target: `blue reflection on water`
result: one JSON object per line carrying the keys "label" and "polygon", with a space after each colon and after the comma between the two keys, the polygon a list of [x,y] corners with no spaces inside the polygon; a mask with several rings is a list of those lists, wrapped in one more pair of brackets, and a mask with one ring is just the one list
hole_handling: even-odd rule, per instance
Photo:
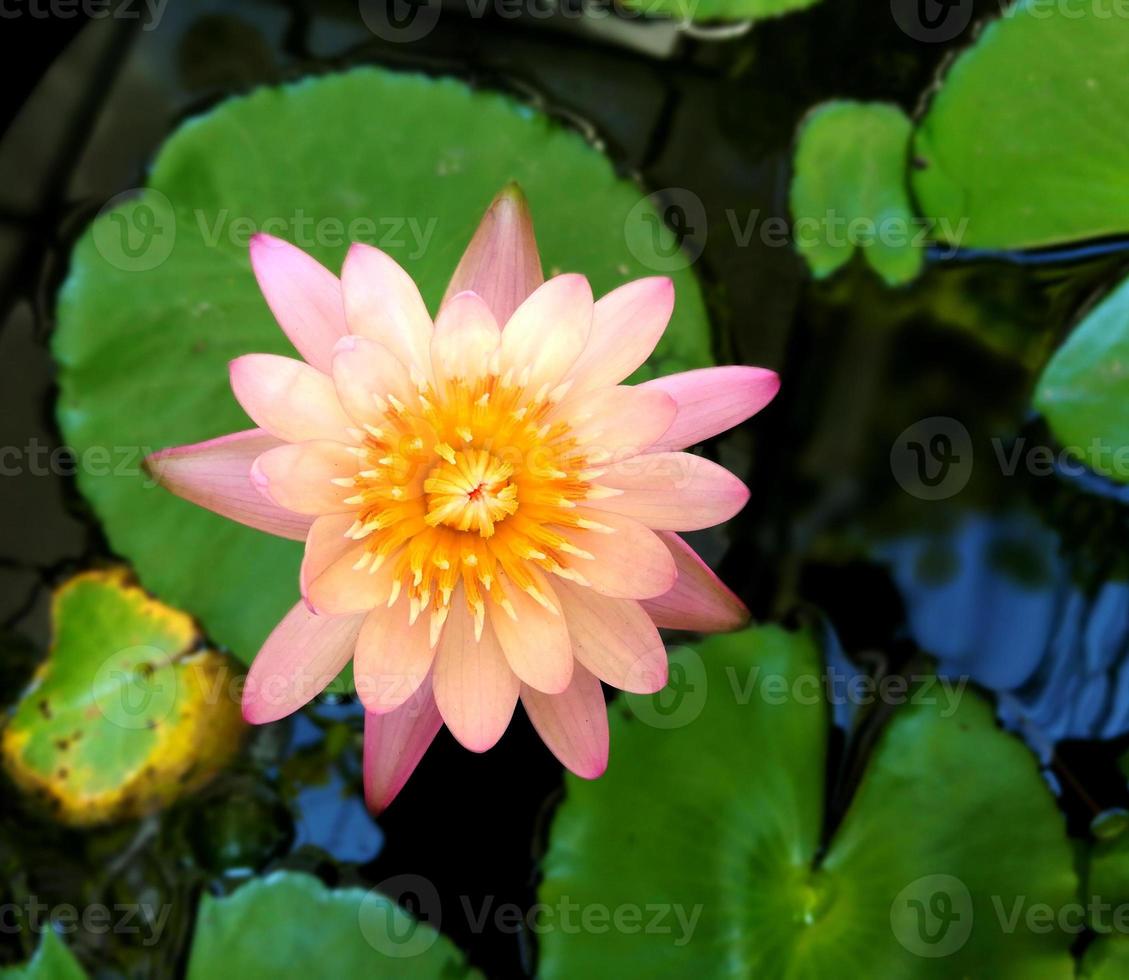
{"label": "blue reflection on water", "polygon": [[[939,659],[939,674],[969,677],[998,694],[1000,718],[1006,726],[1021,733],[1045,761],[1057,740],[1111,738],[1129,731],[1129,582],[1108,580],[1093,594],[1083,590],[1072,575],[1072,562],[1064,556],[1059,535],[1026,510],[1002,515],[968,513],[945,535],[911,535],[878,547],[876,557],[888,564],[906,607],[908,629],[916,644]],[[1088,474],[1079,481],[1100,481],[1102,494],[1129,498],[1129,491]]]}

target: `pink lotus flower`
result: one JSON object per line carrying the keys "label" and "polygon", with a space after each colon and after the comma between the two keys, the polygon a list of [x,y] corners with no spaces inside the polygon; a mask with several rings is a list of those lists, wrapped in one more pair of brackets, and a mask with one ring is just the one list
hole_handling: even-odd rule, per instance
{"label": "pink lotus flower", "polygon": [[298,248],[261,234],[251,242],[251,263],[271,311],[304,360],[252,353],[230,363],[233,393],[258,428],[150,456],[149,469],[172,492],[244,524],[306,542],[298,602],[266,640],[247,677],[242,710],[252,724],[273,721],[301,708],[353,658],[355,685],[366,710],[365,799],[378,811],[394,798],[443,724],[471,751],[488,750],[505,732],[519,698],[541,738],[566,768],[592,779],[607,768],[608,725],[600,681],[627,691],[653,693],[667,683],[667,660],[656,626],[699,631],[733,630],[747,619],[747,610],[675,532],[710,527],[734,516],[749,498],[747,488],[724,468],[681,450],[743,421],[770,401],[780,385],[773,371],[739,366],[690,371],[634,386],[620,385],[653,351],[673,312],[673,285],[666,277],[635,280],[595,302],[585,277],[569,273],[544,282],[529,212],[520,190],[511,186],[496,198],[458,265],[434,323],[413,281],[388,255],[364,244],[351,246],[339,280]]}

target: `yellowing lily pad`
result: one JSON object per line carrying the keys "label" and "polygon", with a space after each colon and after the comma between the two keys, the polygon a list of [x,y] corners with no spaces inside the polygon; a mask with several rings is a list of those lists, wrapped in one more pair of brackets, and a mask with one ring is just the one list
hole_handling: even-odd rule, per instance
{"label": "yellowing lily pad", "polygon": [[53,604],[54,641],[47,657],[19,701],[0,738],[0,752],[9,775],[25,791],[43,799],[59,820],[72,825],[86,825],[142,815],[165,805],[203,783],[234,755],[244,729],[237,696],[238,677],[224,655],[199,648],[200,638],[190,617],[149,597],[120,569],[79,574],[57,590]]}
{"label": "yellowing lily pad", "polygon": [[[211,637],[249,663],[270,631],[297,599],[301,546],[238,525],[195,507],[151,483],[137,465],[138,454],[251,427],[229,391],[227,361],[247,352],[293,353],[260,294],[249,264],[247,240],[257,230],[289,239],[338,272],[352,238],[382,247],[404,265],[434,312],[463,250],[493,196],[510,180],[518,180],[530,200],[546,272],[585,273],[598,296],[630,279],[663,272],[654,258],[669,234],[639,187],[617,177],[609,160],[577,135],[511,98],[473,90],[461,83],[368,68],[253,92],[184,124],[160,150],[146,191],[102,214],[78,242],[60,298],[54,352],[61,365],[58,415],[66,440],[80,456],[95,446],[113,454],[114,466],[80,471],[79,486],[91,502],[115,551],[129,559],[147,589],[197,617]],[[689,268],[672,272],[678,296],[672,326],[641,377],[711,364],[708,323],[697,282]]]}
{"label": "yellowing lily pad", "polygon": [[924,262],[922,225],[916,221],[908,193],[906,170],[913,124],[898,107],[886,104],[837,101],[822,105],[809,114],[800,127],[791,192],[795,245],[817,278],[826,278],[848,262],[857,249],[861,249],[869,265],[890,285],[909,282],[919,274]]}
{"label": "yellowing lily pad", "polygon": [[752,977],[785,980],[986,977],[1020,980],[1070,980],[1074,975],[1070,934],[1019,927],[1007,933],[995,909],[1044,904],[1055,910],[1077,900],[1077,878],[1062,818],[1032,756],[1018,740],[998,730],[990,706],[974,693],[918,684],[886,694],[902,701],[876,743],[864,775],[838,828],[825,840],[825,789],[830,725],[822,658],[809,634],[759,628],[708,640],[671,658],[672,685],[655,696],[628,695],[612,720],[616,762],[599,781],[568,780],[568,794],[554,821],[539,896],[555,928],[542,935],[538,975],[546,980],[589,976]]}
{"label": "yellowing lily pad", "polygon": [[968,248],[1006,249],[1029,248],[1129,232],[1129,140],[1125,139],[1125,107],[1129,100],[1129,74],[1126,70],[1126,52],[1129,48],[1129,20],[1117,0],[1017,0],[952,64],[916,133],[912,185],[922,213],[963,230],[950,241]]}

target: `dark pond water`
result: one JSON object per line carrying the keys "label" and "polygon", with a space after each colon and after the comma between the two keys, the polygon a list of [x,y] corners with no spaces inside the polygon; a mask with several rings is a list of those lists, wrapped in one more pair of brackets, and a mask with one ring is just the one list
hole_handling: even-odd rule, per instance
{"label": "dark pond water", "polygon": [[[696,541],[761,619],[825,618],[847,658],[867,670],[896,670],[926,650],[953,674],[969,674],[998,695],[1001,716],[1039,752],[1075,831],[1102,810],[1129,802],[1117,759],[1128,730],[1129,514],[1114,487],[1009,461],[1054,442],[1028,407],[1038,369],[1081,310],[1127,270],[1119,253],[1043,261],[938,258],[912,289],[889,292],[857,264],[825,284],[813,283],[793,251],[742,232],[786,211],[793,132],[806,109],[829,97],[894,100],[913,113],[946,54],[945,46],[917,44],[896,29],[885,4],[831,2],[724,43],[683,39],[663,58],[582,31],[566,16],[534,21],[445,15],[430,36],[409,46],[382,42],[364,28],[352,3],[172,3],[156,31],[109,20],[61,27],[73,37],[41,78],[30,74],[15,93],[26,100],[0,143],[0,445],[57,449],[49,341],[55,289],[65,274],[70,243],[107,199],[141,182],[146,162],[177,122],[233,91],[363,62],[452,75],[529,100],[598,139],[623,173],[667,194],[676,226],[688,193],[704,215],[683,231],[712,310],[718,359],[771,366],[785,379],[781,397],[753,423],[708,448],[752,485],[754,498],[738,520]],[[184,959],[197,895],[269,866],[313,869],[330,882],[372,885],[401,872],[427,876],[455,908],[535,900],[538,851],[562,785],[559,769],[524,722],[516,723],[493,752],[472,757],[443,733],[396,804],[376,825],[360,806],[357,706],[325,702],[297,721],[261,730],[236,770],[160,818],[84,835],[54,829],[5,790],[0,830],[0,875],[7,896],[41,895],[46,902],[127,900],[173,903],[171,926],[153,949],[128,936],[82,952],[112,973],[168,977]],[[5,699],[14,699],[48,640],[47,603],[51,586],[76,569],[113,559],[65,469],[65,453],[42,470],[0,480],[0,591],[4,652],[0,665]],[[903,489],[891,467],[891,450],[910,426],[927,448],[937,418],[955,420],[971,449],[956,466],[965,488],[945,501],[924,500]],[[465,915],[449,914],[442,928],[493,976],[529,972],[537,952],[530,936],[473,928]],[[829,829],[846,805],[874,717],[832,755]],[[18,936],[1,935],[0,964],[26,956]]]}

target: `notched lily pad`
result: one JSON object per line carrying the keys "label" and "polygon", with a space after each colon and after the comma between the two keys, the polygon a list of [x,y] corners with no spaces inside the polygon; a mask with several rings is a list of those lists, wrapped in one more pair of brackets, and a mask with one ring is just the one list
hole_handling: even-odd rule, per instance
{"label": "notched lily pad", "polygon": [[125,569],[83,573],[69,580],[54,594],[53,613],[54,639],[48,655],[17,704],[0,737],[0,750],[6,770],[23,790],[44,799],[57,818],[66,824],[85,825],[138,816],[159,808],[204,783],[236,753],[244,728],[236,695],[238,677],[227,657],[199,647],[200,638],[189,615],[155,601],[130,581]]}
{"label": "notched lily pad", "polygon": [[967,690],[954,699],[925,683],[889,692],[903,702],[881,734],[851,804],[829,843],[822,840],[829,712],[824,693],[822,657],[809,635],[768,627],[710,639],[672,659],[672,676],[684,680],[650,699],[630,694],[612,723],[616,763],[596,782],[568,779],[568,795],[553,824],[540,895],[547,908],[577,917],[599,908],[610,928],[544,934],[539,977],[610,975],[806,978],[982,976],[1066,980],[1075,974],[1068,934],[1019,927],[1006,934],[996,910],[1044,903],[1055,909],[1077,900],[1077,879],[1063,821],[1032,757],[1015,738],[998,731],[987,703]]}
{"label": "notched lily pad", "polygon": [[1129,232],[1129,142],[1123,138],[1125,105],[1129,102],[1129,73],[1125,69],[1125,53],[1129,46],[1129,20],[1114,0],[1018,0],[985,29],[975,44],[952,64],[916,133],[912,185],[922,213],[962,230],[951,242],[967,248],[1024,249]]}
{"label": "notched lily pad", "polygon": [[904,284],[920,274],[924,261],[922,224],[916,220],[908,194],[906,172],[912,123],[898,107],[889,104],[836,101],[819,106],[806,117],[799,130],[791,192],[795,245],[817,278],[826,278],[848,262],[857,249],[861,249],[868,264],[890,285]]}
{"label": "notched lily pad", "polygon": [[[249,264],[247,239],[259,230],[289,239],[337,273],[352,238],[382,247],[410,271],[434,313],[463,250],[492,198],[510,179],[520,182],[531,203],[546,273],[582,271],[598,296],[631,279],[663,272],[653,261],[659,217],[638,187],[617,177],[609,160],[574,133],[509,98],[471,89],[460,82],[365,68],[238,97],[183,125],[160,150],[146,191],[105,211],[78,242],[59,302],[54,352],[61,365],[58,415],[66,440],[80,457],[89,447],[132,447],[145,451],[194,442],[251,426],[229,391],[227,361],[248,352],[293,354],[260,294]],[[210,636],[249,663],[270,631],[297,600],[301,546],[233,523],[180,500],[136,472],[97,472],[84,467],[78,481],[102,522],[113,550],[129,559],[143,584],[157,596],[197,616]],[[672,272],[679,297],[671,327],[639,378],[711,364],[708,322],[699,288],[690,269]]]}
{"label": "notched lily pad", "polygon": [[[411,979],[478,977],[453,944],[425,922],[417,921],[389,898],[373,890],[350,888],[331,890],[310,874],[280,871],[248,883],[227,897],[202,896],[187,975],[188,980],[208,980],[223,975],[248,980],[273,980],[278,977],[329,976],[351,977],[392,975]],[[422,901],[439,895],[433,891],[416,896]],[[425,882],[415,890],[428,891]]]}

